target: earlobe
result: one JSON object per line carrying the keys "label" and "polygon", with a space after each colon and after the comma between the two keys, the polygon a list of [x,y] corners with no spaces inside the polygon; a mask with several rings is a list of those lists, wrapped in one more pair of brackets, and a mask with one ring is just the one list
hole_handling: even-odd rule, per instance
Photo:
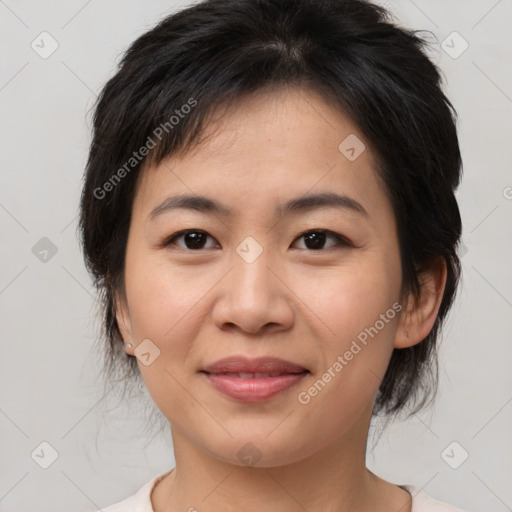
{"label": "earlobe", "polygon": [[435,322],[442,300],[446,283],[447,275],[446,263],[443,257],[439,257],[425,270],[419,275],[420,291],[419,296],[415,296],[411,293],[408,298],[406,307],[400,319],[395,338],[394,348],[406,348],[417,344],[427,337],[431,330]]}

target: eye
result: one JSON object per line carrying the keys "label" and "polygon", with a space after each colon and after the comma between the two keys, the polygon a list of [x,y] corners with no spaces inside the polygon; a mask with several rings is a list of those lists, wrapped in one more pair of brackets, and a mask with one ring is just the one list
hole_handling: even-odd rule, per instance
{"label": "eye", "polygon": [[[324,249],[330,249],[336,245],[347,246],[354,246],[346,237],[337,234],[328,230],[319,229],[315,229],[302,233],[296,240],[304,239],[306,245],[305,249],[308,250],[318,251]],[[213,240],[215,239],[206,232],[196,229],[188,229],[176,233],[169,237],[162,243],[162,247],[166,247],[170,245],[176,245],[181,248],[191,250],[198,250],[215,247],[215,245],[209,247],[204,244],[209,236]],[[329,247],[323,247],[328,237],[337,242]],[[185,246],[179,244],[174,241],[183,239]]]}
{"label": "eye", "polygon": [[[330,249],[337,245],[348,246],[352,246],[351,242],[346,238],[342,236],[328,230],[318,229],[310,230],[300,235],[297,240],[304,238],[306,246],[305,249],[316,251],[324,249]],[[328,238],[334,239],[337,243],[327,248],[323,247],[325,243]]]}
{"label": "eye", "polygon": [[[204,231],[200,230],[189,229],[176,233],[164,241],[163,246],[167,246],[173,244],[184,249],[198,250],[205,248],[205,241],[210,235]],[[179,245],[174,243],[174,240],[183,238],[185,245],[185,247]]]}

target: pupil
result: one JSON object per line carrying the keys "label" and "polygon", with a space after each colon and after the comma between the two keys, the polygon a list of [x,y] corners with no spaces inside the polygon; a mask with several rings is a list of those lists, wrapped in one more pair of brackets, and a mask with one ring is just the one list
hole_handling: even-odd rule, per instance
{"label": "pupil", "polygon": [[205,239],[201,240],[201,237],[204,237],[204,233],[194,232],[193,233],[189,233],[185,234],[185,241],[188,248],[191,248],[200,249],[204,243]]}
{"label": "pupil", "polygon": [[[322,248],[322,247],[325,242],[326,234],[324,233],[311,233],[307,235],[305,235],[306,241],[306,245],[311,249],[317,249]],[[313,242],[311,248],[308,244],[308,240]]]}

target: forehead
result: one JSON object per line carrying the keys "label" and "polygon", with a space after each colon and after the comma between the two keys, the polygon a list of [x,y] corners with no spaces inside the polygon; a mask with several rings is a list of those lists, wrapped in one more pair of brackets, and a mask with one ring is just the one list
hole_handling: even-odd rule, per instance
{"label": "forehead", "polygon": [[374,157],[367,142],[360,131],[349,118],[314,92],[301,89],[284,89],[279,91],[258,93],[244,98],[216,117],[206,126],[200,143],[187,152],[166,159],[158,165],[147,168],[142,173],[134,207],[147,215],[171,193],[216,197],[223,200],[237,216],[250,208],[268,209],[271,203],[283,203],[291,197],[316,192],[333,192],[353,197],[369,211],[373,208],[387,208],[384,189],[375,170]]}

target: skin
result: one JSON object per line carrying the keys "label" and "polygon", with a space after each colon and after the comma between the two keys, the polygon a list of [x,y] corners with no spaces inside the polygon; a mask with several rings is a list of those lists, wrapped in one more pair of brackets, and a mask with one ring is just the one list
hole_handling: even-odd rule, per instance
{"label": "skin", "polygon": [[[391,205],[377,176],[370,145],[353,123],[312,91],[285,88],[279,92],[261,92],[244,99],[208,126],[207,138],[194,150],[145,169],[137,186],[127,244],[125,270],[126,295],[118,296],[117,319],[125,342],[131,343],[130,356],[144,339],[150,339],[161,352],[149,366],[137,362],[150,395],[171,424],[176,467],[155,486],[151,498],[155,512],[197,511],[254,511],[411,512],[411,498],[408,492],[368,471],[364,460],[372,406],[393,350],[417,344],[428,335],[436,318],[446,280],[446,267],[442,261],[423,274],[421,297],[400,299],[402,281],[396,225]],[[239,402],[216,391],[199,370],[223,357],[242,354],[253,357],[270,355],[293,361],[312,372],[297,385],[261,403]],[[403,308],[306,406],[298,401],[298,393],[309,389],[365,329],[373,324],[397,301]],[[334,191],[350,196],[366,208],[367,217],[345,209],[330,207],[276,217],[275,205],[303,194]],[[179,192],[204,195],[221,201],[235,211],[232,217],[183,209],[168,211],[150,220],[149,213],[166,198]],[[326,229],[350,239],[354,246],[344,245],[329,236],[318,250],[300,236],[305,230]],[[181,235],[165,248],[161,243],[183,228],[208,232],[204,248],[197,249]],[[337,148],[349,134],[355,134],[367,147],[355,161],[349,161]],[[254,262],[248,264],[235,250],[247,236],[252,236],[264,250]],[[236,454],[247,442],[255,445],[261,458],[254,466],[246,465]]]}

